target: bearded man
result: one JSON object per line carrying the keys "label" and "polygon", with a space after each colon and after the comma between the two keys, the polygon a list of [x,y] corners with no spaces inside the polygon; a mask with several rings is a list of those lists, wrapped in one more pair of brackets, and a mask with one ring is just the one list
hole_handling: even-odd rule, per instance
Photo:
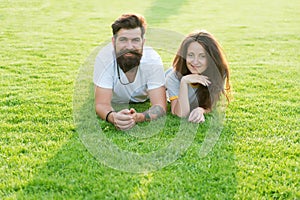
{"label": "bearded man", "polygon": [[[136,123],[146,121],[154,120],[162,116],[166,113],[166,104],[165,79],[163,65],[160,57],[155,50],[148,46],[144,46],[145,40],[146,22],[143,16],[136,14],[122,14],[112,25],[112,29],[113,33],[112,42],[103,48],[98,54],[96,58],[94,69],[95,99],[95,107],[97,115],[101,118],[115,125],[116,129],[127,130],[133,127]],[[151,107],[147,110],[141,113],[136,112],[134,108],[123,109],[119,111],[114,110],[111,103],[117,103],[117,104],[134,102],[139,103],[147,101],[150,98]]]}

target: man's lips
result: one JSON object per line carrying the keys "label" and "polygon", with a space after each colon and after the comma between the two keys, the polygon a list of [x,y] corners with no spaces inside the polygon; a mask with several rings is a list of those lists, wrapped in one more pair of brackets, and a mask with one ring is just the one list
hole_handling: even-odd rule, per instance
{"label": "man's lips", "polygon": [[127,53],[125,53],[124,56],[132,56],[135,55],[129,52]]}

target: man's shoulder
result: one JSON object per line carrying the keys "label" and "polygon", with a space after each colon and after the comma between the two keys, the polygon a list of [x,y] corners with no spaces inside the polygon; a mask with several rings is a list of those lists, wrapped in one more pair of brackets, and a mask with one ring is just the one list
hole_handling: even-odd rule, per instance
{"label": "man's shoulder", "polygon": [[101,61],[103,63],[107,63],[105,64],[113,62],[114,58],[114,49],[112,44],[110,43],[109,43],[104,46],[100,47],[99,45],[98,49],[99,48],[98,54],[97,52],[96,60]]}
{"label": "man's shoulder", "polygon": [[154,55],[160,58],[159,54],[157,53],[155,49],[150,46],[144,46],[143,50],[143,54],[148,55]]}
{"label": "man's shoulder", "polygon": [[99,46],[99,48],[98,46],[99,50],[97,54],[97,56],[103,56],[112,57],[114,52],[114,49],[112,43],[109,43],[103,46]]}
{"label": "man's shoulder", "polygon": [[152,47],[148,46],[144,46],[143,51],[143,56],[141,62],[144,63],[150,62],[154,62],[158,63],[157,62],[161,63],[161,58],[160,56]]}

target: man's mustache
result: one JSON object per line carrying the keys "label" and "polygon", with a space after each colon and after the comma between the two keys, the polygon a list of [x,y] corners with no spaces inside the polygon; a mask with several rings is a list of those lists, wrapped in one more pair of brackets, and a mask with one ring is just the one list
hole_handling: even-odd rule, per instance
{"label": "man's mustache", "polygon": [[127,53],[130,53],[139,57],[143,56],[142,55],[142,53],[137,50],[124,49],[126,50],[121,50],[117,53],[117,57],[119,57]]}

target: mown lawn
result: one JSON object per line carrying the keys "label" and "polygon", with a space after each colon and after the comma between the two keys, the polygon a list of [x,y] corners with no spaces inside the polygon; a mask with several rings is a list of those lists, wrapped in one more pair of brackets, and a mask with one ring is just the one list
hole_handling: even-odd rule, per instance
{"label": "mown lawn", "polygon": [[[236,1],[226,0],[220,1],[180,0],[170,1],[162,0],[121,2],[116,0],[61,1],[55,0],[33,1],[17,0],[0,0],[0,199],[300,199],[300,193],[300,144],[300,71],[300,3],[296,0]],[[223,45],[231,67],[231,78],[234,99],[222,114],[216,125],[220,125],[216,135],[209,134],[216,115],[208,114],[206,123],[196,126],[169,114],[158,123],[142,124],[132,131],[126,132],[116,131],[113,126],[98,119],[93,112],[92,75],[92,59],[97,48],[110,40],[111,34],[110,26],[114,19],[124,12],[138,12],[146,17],[149,29],[148,43],[154,45],[161,55],[167,69],[170,65],[179,37],[197,29],[205,29],[213,33]],[[111,143],[117,145],[123,153],[118,157],[110,152]],[[209,135],[213,137],[212,148],[204,149]],[[122,159],[129,151],[143,156]],[[150,105],[131,105],[141,111]],[[175,144],[176,149],[162,151],[170,144]],[[159,152],[163,153],[144,159],[152,152]],[[100,135],[105,143],[99,142]]]}

